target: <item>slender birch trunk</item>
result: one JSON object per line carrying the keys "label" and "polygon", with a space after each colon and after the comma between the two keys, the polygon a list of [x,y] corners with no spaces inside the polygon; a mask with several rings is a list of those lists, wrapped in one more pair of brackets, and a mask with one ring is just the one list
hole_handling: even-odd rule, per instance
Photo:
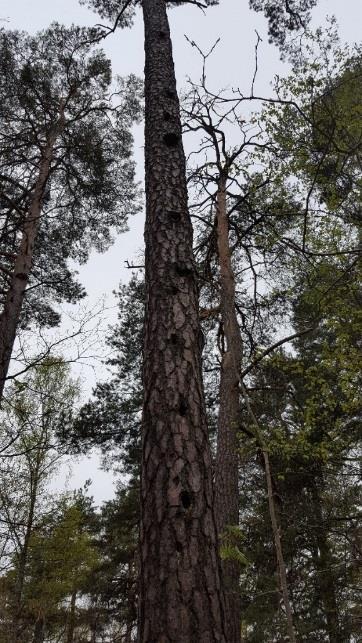
{"label": "slender birch trunk", "polygon": [[7,375],[24,299],[26,288],[31,272],[33,260],[34,248],[39,230],[42,204],[47,183],[50,175],[54,146],[58,136],[64,125],[64,112],[63,105],[61,105],[59,119],[56,125],[51,131],[46,144],[43,150],[39,168],[39,172],[23,227],[22,236],[9,287],[6,295],[3,312],[0,316],[0,404],[2,399],[4,387]]}
{"label": "slender birch trunk", "polygon": [[[218,186],[217,201],[217,238],[220,275],[220,311],[226,343],[226,350],[222,356],[219,393],[219,404],[215,484],[215,506],[219,536],[225,534],[228,526],[238,526],[239,520],[238,430],[240,423],[240,393],[239,386],[243,348],[240,330],[235,310],[235,278],[232,266],[229,239],[229,225],[226,200],[226,181],[222,175]],[[233,643],[241,643],[241,611],[239,582],[240,566],[236,560],[224,560],[222,564],[227,618],[227,640]]]}
{"label": "slender birch trunk", "polygon": [[209,445],[201,370],[202,337],[198,315],[198,295],[192,248],[192,228],[188,210],[184,153],[181,134],[181,125],[169,27],[165,0],[143,0],[145,35],[145,87],[146,115],[145,138],[146,200],[146,310],[145,314],[143,440],[141,498],[139,643],[201,643],[226,642],[217,532],[213,510],[212,462]]}

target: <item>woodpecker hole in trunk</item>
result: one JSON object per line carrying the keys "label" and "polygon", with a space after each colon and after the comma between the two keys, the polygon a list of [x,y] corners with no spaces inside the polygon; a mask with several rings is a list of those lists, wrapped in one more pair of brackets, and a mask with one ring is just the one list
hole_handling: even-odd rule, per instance
{"label": "woodpecker hole in trunk", "polygon": [[180,138],[178,134],[174,133],[170,132],[172,133],[166,133],[163,137],[164,142],[166,146],[172,148],[177,146],[179,142]]}
{"label": "woodpecker hole in trunk", "polygon": [[170,121],[171,119],[171,115],[168,111],[164,111],[164,112],[163,116],[165,121]]}
{"label": "woodpecker hole in trunk", "polygon": [[181,213],[179,211],[173,210],[169,210],[168,213],[169,218],[173,221],[176,222],[180,221],[181,217]]}
{"label": "woodpecker hole in trunk", "polygon": [[177,264],[176,267],[176,271],[179,276],[192,276],[193,274],[193,269],[190,267],[186,265]]}
{"label": "woodpecker hole in trunk", "polygon": [[182,491],[180,495],[181,502],[184,508],[184,509],[188,509],[191,505],[191,497],[188,491]]}
{"label": "woodpecker hole in trunk", "polygon": [[178,553],[182,553],[183,547],[182,549],[182,545],[178,542],[176,542],[176,550]]}
{"label": "woodpecker hole in trunk", "polygon": [[185,399],[183,398],[181,398],[179,408],[179,412],[182,417],[184,417],[186,414],[188,409],[188,405]]}
{"label": "woodpecker hole in trunk", "polygon": [[175,345],[178,343],[178,338],[176,334],[174,333],[172,333],[170,339],[171,339],[171,343]]}

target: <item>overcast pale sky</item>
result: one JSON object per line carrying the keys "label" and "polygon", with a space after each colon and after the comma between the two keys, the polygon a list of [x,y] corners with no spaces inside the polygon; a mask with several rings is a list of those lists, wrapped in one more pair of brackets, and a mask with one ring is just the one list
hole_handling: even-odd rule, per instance
{"label": "overcast pale sky", "polygon": [[[254,62],[255,28],[263,39],[259,51],[259,69],[255,92],[266,96],[270,91],[270,83],[275,73],[284,74],[276,48],[268,44],[266,19],[248,9],[248,0],[220,0],[220,5],[207,10],[205,14],[193,7],[185,5],[169,12],[172,32],[176,70],[179,88],[184,87],[187,75],[198,80],[200,73],[199,57],[186,41],[185,34],[206,51],[220,37],[221,41],[210,63],[208,77],[210,85],[216,90],[228,86],[237,86],[247,91],[250,85]],[[91,303],[106,293],[111,303],[110,293],[117,288],[120,280],[126,281],[130,275],[124,264],[126,259],[132,260],[143,245],[143,215],[130,220],[130,231],[120,236],[110,250],[103,255],[93,253],[88,264],[80,268],[80,278],[88,293]],[[22,29],[32,33],[47,27],[53,21],[69,24],[93,25],[100,21],[98,17],[88,9],[79,5],[77,0],[0,0],[0,18],[4,27],[11,29]],[[119,30],[102,44],[112,61],[113,73],[121,75],[135,73],[141,76],[143,72],[143,27],[140,14],[131,30]],[[360,40],[362,17],[362,0],[319,0],[317,6],[313,11],[313,26],[324,25],[326,15],[336,15],[340,30],[341,40],[351,43]],[[79,486],[90,476],[94,481],[91,490],[97,502],[112,495],[112,484],[109,476],[97,470],[97,458],[73,464],[74,478],[69,484]],[[143,143],[142,128],[138,128],[135,134],[135,151],[139,180],[143,180]],[[64,480],[63,474],[58,482],[60,487]],[[86,374],[87,380],[92,381],[90,374]]]}

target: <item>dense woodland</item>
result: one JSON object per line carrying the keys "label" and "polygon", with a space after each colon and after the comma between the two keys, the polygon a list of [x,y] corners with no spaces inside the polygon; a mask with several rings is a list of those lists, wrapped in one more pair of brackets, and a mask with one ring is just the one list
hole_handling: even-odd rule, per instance
{"label": "dense woodland", "polygon": [[[83,0],[97,14],[94,28],[53,24],[36,35],[10,29],[4,22],[0,37],[0,643],[358,643],[361,630],[360,576],[361,289],[362,47],[341,42],[335,20],[315,29],[310,17],[317,0],[250,0],[250,10],[264,14],[271,41],[287,64],[285,76],[276,76],[267,96],[255,94],[260,36],[256,34],[255,59],[248,88],[210,90],[216,43],[205,53],[195,41],[200,64],[177,93],[168,12],[182,12],[185,2],[173,0]],[[74,268],[87,262],[91,251],[106,252],[116,236],[132,226],[132,215],[145,209],[145,258],[130,265],[130,278],[117,290],[118,320],[103,337],[105,362],[88,402],[60,340],[50,341],[49,329],[62,329],[61,305],[81,302],[87,296]],[[104,469],[113,472],[118,481],[115,496],[96,507],[89,484],[74,491],[54,492],[54,483],[66,463],[100,452]],[[145,77],[114,78],[111,64],[101,47],[106,38],[117,39],[121,56],[123,29],[130,29],[137,12],[144,16]],[[136,182],[132,127],[145,122],[145,190]],[[196,11],[210,12],[218,0],[190,1]],[[74,333],[79,342],[88,331],[85,318]]]}

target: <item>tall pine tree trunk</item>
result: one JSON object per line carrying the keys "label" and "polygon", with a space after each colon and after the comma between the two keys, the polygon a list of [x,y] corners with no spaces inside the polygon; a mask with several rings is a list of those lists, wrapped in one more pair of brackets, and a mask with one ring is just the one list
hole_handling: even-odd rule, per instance
{"label": "tall pine tree trunk", "polygon": [[145,151],[146,187],[146,313],[145,317],[143,443],[141,495],[141,563],[139,619],[139,643],[201,643],[226,642],[217,533],[213,511],[212,471],[201,372],[202,337],[198,317],[198,296],[192,249],[192,228],[188,210],[184,155],[181,134],[181,126],[169,28],[165,0],[143,0],[145,35],[145,90],[146,112]]}
{"label": "tall pine tree trunk", "polygon": [[[237,526],[239,522],[238,443],[237,433],[239,428],[241,411],[239,383],[242,363],[242,339],[235,309],[235,279],[231,261],[231,255],[229,243],[229,226],[226,201],[226,188],[225,179],[221,176],[217,197],[217,236],[220,277],[220,308],[224,334],[226,342],[226,350],[222,357],[219,393],[219,405],[215,484],[215,505],[219,537],[224,535],[228,526]],[[224,560],[222,565],[227,617],[227,640],[233,643],[241,643],[241,611],[239,581],[240,573],[240,564],[234,560]]]}
{"label": "tall pine tree trunk", "polygon": [[0,316],[0,404],[2,399],[4,387],[8,371],[24,299],[26,288],[31,272],[33,260],[34,249],[39,229],[42,205],[45,189],[50,173],[54,147],[58,134],[63,126],[64,118],[63,104],[61,105],[59,121],[52,130],[42,153],[37,180],[32,194],[28,212],[23,227],[22,236],[8,290],[6,295],[3,312]]}

